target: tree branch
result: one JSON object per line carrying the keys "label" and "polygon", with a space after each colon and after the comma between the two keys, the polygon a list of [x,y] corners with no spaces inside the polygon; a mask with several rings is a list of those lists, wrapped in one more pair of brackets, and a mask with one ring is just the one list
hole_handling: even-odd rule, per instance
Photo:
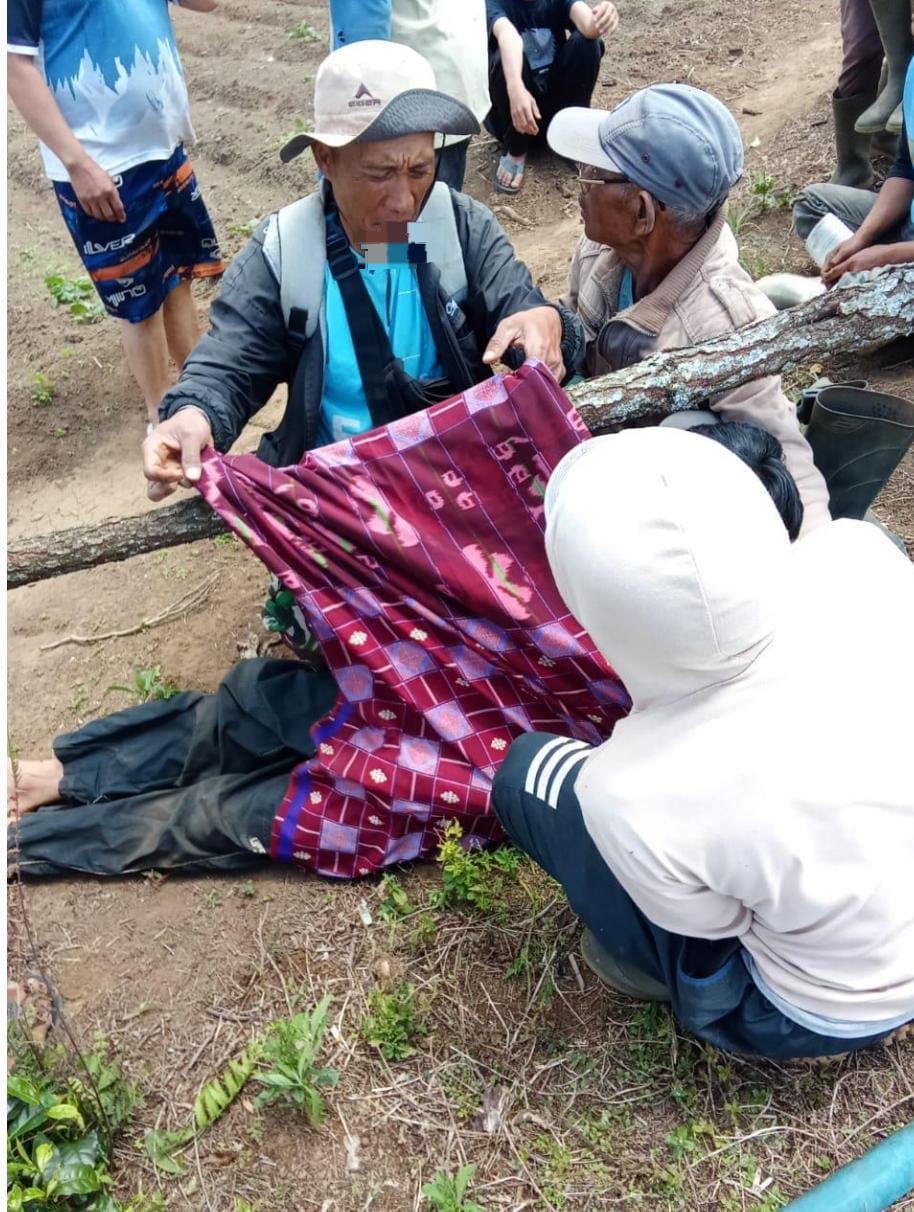
{"label": "tree branch", "polygon": [[[914,264],[901,264],[858,275],[809,302],[694,347],[656,354],[632,366],[572,388],[568,393],[591,432],[596,433],[643,418],[695,407],[713,395],[752,380],[841,354],[868,352],[914,332]],[[114,520],[9,544],[8,553],[8,588],[212,536],[227,530],[219,517],[199,498],[134,517]]]}

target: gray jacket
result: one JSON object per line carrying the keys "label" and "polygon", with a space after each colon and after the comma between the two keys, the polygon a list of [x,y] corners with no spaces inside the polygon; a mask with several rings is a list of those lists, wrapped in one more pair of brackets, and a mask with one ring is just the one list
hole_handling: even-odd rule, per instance
{"label": "gray jacket", "polygon": [[[278,277],[263,247],[269,220],[265,220],[230,266],[210,310],[210,329],[189,356],[177,384],[164,395],[159,414],[163,420],[189,404],[199,408],[208,416],[217,450],[228,451],[250,418],[265,404],[279,383],[290,383],[290,402],[279,426],[261,440],[257,455],[273,466],[292,465],[317,443],[323,385],[324,349],[320,326],[303,342],[291,335],[285,323]],[[491,374],[480,358],[498,323],[507,316],[548,304],[525,266],[518,261],[508,239],[489,208],[463,194],[451,191],[457,234],[463,255],[467,284],[466,298],[459,305],[442,290],[434,272],[428,275],[422,293],[427,313],[434,307],[449,339],[452,333],[471,382],[479,382]],[[555,305],[563,319],[562,355],[569,377],[583,358],[584,338],[581,322],[569,310]]]}

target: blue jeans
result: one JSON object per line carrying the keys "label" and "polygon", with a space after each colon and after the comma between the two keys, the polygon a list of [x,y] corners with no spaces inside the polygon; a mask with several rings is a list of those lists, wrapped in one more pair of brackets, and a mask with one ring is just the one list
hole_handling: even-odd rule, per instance
{"label": "blue jeans", "polygon": [[390,18],[391,0],[330,0],[330,13],[333,51],[344,45],[364,40],[390,40]]}
{"label": "blue jeans", "polygon": [[[833,1038],[812,1032],[789,1019],[763,996],[750,977],[738,939],[700,940],[671,933],[649,922],[618,882],[588,833],[573,785],[585,750],[554,748],[547,763],[536,756],[557,737],[546,733],[528,733],[515,740],[495,778],[493,792],[495,812],[511,839],[562,885],[572,908],[592,930],[603,947],[624,963],[633,965],[667,986],[676,1018],[698,1037],[720,1049],[779,1060],[840,1054],[877,1042],[883,1034],[854,1039]],[[531,769],[539,772],[532,792],[524,789]]]}

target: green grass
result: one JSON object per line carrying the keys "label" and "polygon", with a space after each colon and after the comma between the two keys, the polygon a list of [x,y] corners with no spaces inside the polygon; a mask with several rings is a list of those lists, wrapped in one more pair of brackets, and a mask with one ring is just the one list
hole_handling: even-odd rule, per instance
{"label": "green grass", "polygon": [[113,691],[120,691],[134,696],[139,703],[169,699],[180,693],[180,688],[172,681],[165,679],[162,675],[161,666],[157,665],[150,668],[135,670],[132,685],[115,684],[108,687],[106,693]]}
{"label": "green grass", "polygon": [[321,36],[317,30],[307,20],[303,20],[288,31],[288,38],[292,40],[307,43],[314,43],[321,40]]}

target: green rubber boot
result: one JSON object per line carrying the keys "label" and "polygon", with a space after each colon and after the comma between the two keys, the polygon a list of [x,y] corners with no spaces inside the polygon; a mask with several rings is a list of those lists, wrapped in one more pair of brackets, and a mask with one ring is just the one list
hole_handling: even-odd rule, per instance
{"label": "green rubber boot", "polygon": [[591,970],[602,982],[615,991],[643,1001],[670,1002],[670,994],[664,985],[639,969],[615,958],[597,939],[595,935],[589,928],[585,928],[582,939],[581,954],[584,961]]}
{"label": "green rubber boot", "polygon": [[[870,5],[885,53],[886,73],[886,82],[875,101],[857,119],[856,128],[859,132],[872,134],[887,128],[888,123],[898,121],[895,112],[902,101],[906,73],[914,48],[911,27],[912,13],[910,0],[870,0]],[[900,124],[893,129],[900,129]]]}
{"label": "green rubber boot", "polygon": [[903,458],[914,439],[914,402],[887,393],[842,386],[824,387],[817,395],[806,434],[816,465],[824,477],[829,490],[832,517],[863,519],[869,507]]}
{"label": "green rubber boot", "polygon": [[870,159],[872,137],[868,133],[861,134],[855,128],[856,121],[875,99],[875,94],[869,93],[844,98],[833,94],[832,104],[837,162],[836,168],[830,179],[830,184],[861,188],[867,188],[872,185],[874,179]]}

